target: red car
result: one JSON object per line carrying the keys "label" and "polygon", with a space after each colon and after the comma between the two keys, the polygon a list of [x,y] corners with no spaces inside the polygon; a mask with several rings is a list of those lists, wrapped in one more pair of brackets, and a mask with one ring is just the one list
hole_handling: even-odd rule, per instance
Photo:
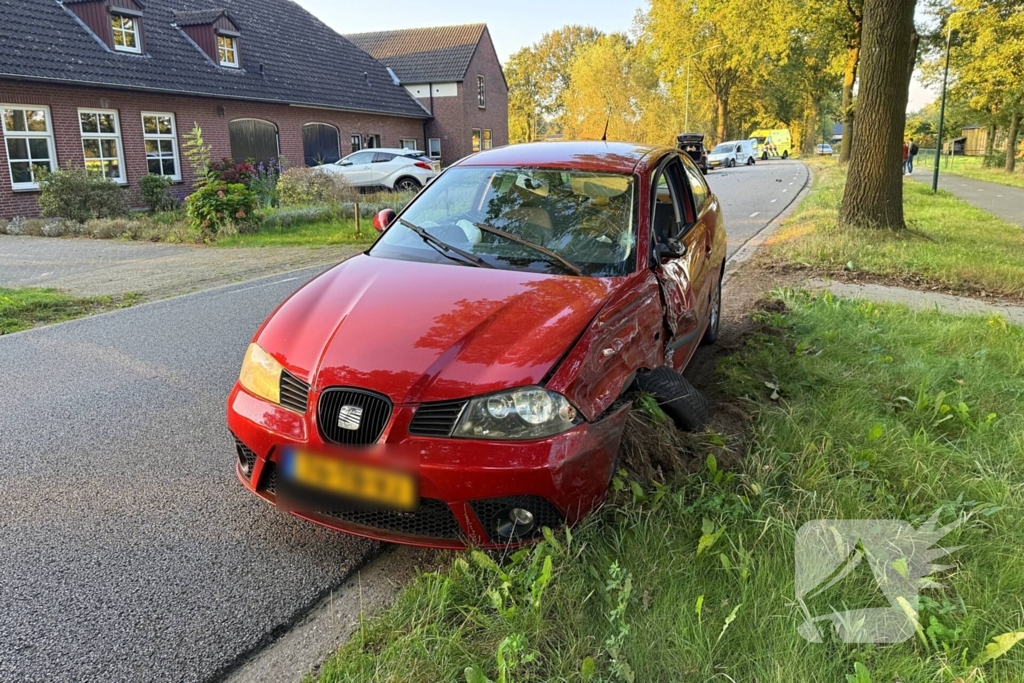
{"label": "red car", "polygon": [[476,154],[452,166],[424,189],[400,215],[385,211],[374,222],[384,232],[370,249],[320,275],[284,301],[255,334],[228,402],[228,425],[237,442],[237,477],[252,493],[301,517],[338,530],[387,541],[450,548],[499,548],[531,542],[543,528],[574,523],[602,502],[616,465],[616,454],[633,390],[652,392],[681,427],[699,429],[707,416],[707,403],[680,375],[700,343],[716,340],[727,242],[720,204],[691,160],[677,149],[602,142],[519,144]]}

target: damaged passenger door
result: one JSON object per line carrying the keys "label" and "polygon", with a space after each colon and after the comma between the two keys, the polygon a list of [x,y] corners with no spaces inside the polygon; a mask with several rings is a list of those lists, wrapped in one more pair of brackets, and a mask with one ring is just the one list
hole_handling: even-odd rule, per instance
{"label": "damaged passenger door", "polygon": [[659,281],[662,291],[668,337],[666,341],[666,359],[674,366],[676,356],[685,361],[700,340],[706,304],[702,297],[706,276],[706,230],[694,204],[689,182],[681,160],[674,156],[656,173],[653,190],[651,222],[652,244],[651,265]]}

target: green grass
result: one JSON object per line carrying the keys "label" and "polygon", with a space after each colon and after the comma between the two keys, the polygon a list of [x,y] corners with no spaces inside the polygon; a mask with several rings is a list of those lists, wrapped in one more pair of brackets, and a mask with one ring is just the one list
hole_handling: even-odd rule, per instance
{"label": "green grass", "polygon": [[133,305],[139,301],[138,295],[129,293],[119,297],[104,297],[76,298],[58,290],[33,288],[0,288],[0,335],[12,333],[39,325],[60,322],[112,309]]}
{"label": "green grass", "polygon": [[[421,575],[388,610],[367,622],[322,670],[318,681],[484,681],[535,681],[735,681],[767,683],[870,681],[921,683],[964,681],[1008,682],[1024,680],[1024,645],[985,664],[977,658],[994,636],[1024,629],[1024,528],[1020,523],[1024,498],[1024,332],[995,317],[959,317],[781,291],[785,310],[757,313],[758,328],[720,368],[726,392],[747,405],[754,421],[752,441],[740,472],[723,472],[710,460],[701,472],[670,486],[645,492],[619,480],[615,502],[574,532],[518,554],[500,570],[479,553],[456,555],[446,568]],[[813,519],[899,519],[919,524],[941,506],[943,523],[969,511],[977,513],[942,544],[963,547],[944,562],[955,567],[939,579],[947,586],[922,591],[922,636],[890,646],[804,642],[796,631],[803,618],[794,601],[794,536],[802,524]],[[872,577],[854,575],[832,589],[829,605],[876,606]],[[852,679],[856,666],[864,666],[871,676]],[[779,388],[774,401],[766,382]]]}
{"label": "green grass", "polygon": [[218,247],[271,247],[294,246],[331,246],[340,245],[363,246],[370,244],[378,234],[373,228],[371,219],[361,219],[361,234],[356,236],[354,220],[343,220],[321,221],[295,226],[262,227],[259,232],[248,234],[238,234],[217,239],[212,245]]}
{"label": "green grass", "polygon": [[[982,157],[943,157],[940,163],[940,189],[942,185],[942,174],[950,174],[1024,189],[1024,161],[1018,160],[1017,169],[1011,173],[1007,173],[1001,164],[998,168],[984,168]],[[919,155],[916,167],[925,168],[930,170],[934,168],[934,157],[925,159]]]}
{"label": "green grass", "polygon": [[904,284],[933,286],[969,294],[986,293],[1014,299],[1024,299],[1024,231],[942,191],[934,196],[925,184],[908,181],[904,184],[906,219],[911,230],[901,232],[840,229],[835,223],[846,180],[845,171],[829,160],[813,164],[815,177],[813,189],[799,209],[768,243],[765,259],[834,274],[850,270],[872,274]]}

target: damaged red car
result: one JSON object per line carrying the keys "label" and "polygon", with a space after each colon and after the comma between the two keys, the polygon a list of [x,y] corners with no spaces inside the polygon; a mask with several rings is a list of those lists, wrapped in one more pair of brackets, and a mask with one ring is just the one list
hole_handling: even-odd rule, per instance
{"label": "damaged red car", "polygon": [[691,160],[675,149],[603,142],[522,144],[483,152],[453,164],[398,214],[385,210],[374,221],[383,232],[371,248],[318,276],[284,301],[255,334],[228,402],[228,425],[237,445],[237,477],[251,492],[291,513],[334,529],[386,541],[451,548],[501,548],[533,541],[542,530],[575,523],[602,502],[613,473],[632,391],[651,392],[681,427],[698,430],[707,418],[708,404],[681,375],[699,345],[716,341],[727,243],[720,204]]}

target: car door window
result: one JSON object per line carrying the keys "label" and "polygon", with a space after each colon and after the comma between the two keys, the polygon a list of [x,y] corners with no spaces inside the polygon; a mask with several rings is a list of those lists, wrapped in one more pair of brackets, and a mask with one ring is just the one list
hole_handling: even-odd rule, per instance
{"label": "car door window", "polygon": [[686,231],[687,226],[692,222],[685,185],[686,181],[679,160],[673,160],[658,175],[654,188],[654,209],[652,215],[652,227],[655,239],[663,242],[669,239],[679,239]]}
{"label": "car door window", "polygon": [[378,152],[374,154],[373,163],[384,163],[392,161],[397,155],[390,153],[384,153]]}
{"label": "car door window", "polygon": [[694,203],[694,207],[698,218],[708,202],[710,191],[704,180],[700,171],[690,164],[684,164],[686,177],[687,176]]}
{"label": "car door window", "polygon": [[344,165],[361,165],[369,163],[373,160],[374,153],[370,152],[358,152],[360,153],[353,154],[340,161],[339,164]]}

